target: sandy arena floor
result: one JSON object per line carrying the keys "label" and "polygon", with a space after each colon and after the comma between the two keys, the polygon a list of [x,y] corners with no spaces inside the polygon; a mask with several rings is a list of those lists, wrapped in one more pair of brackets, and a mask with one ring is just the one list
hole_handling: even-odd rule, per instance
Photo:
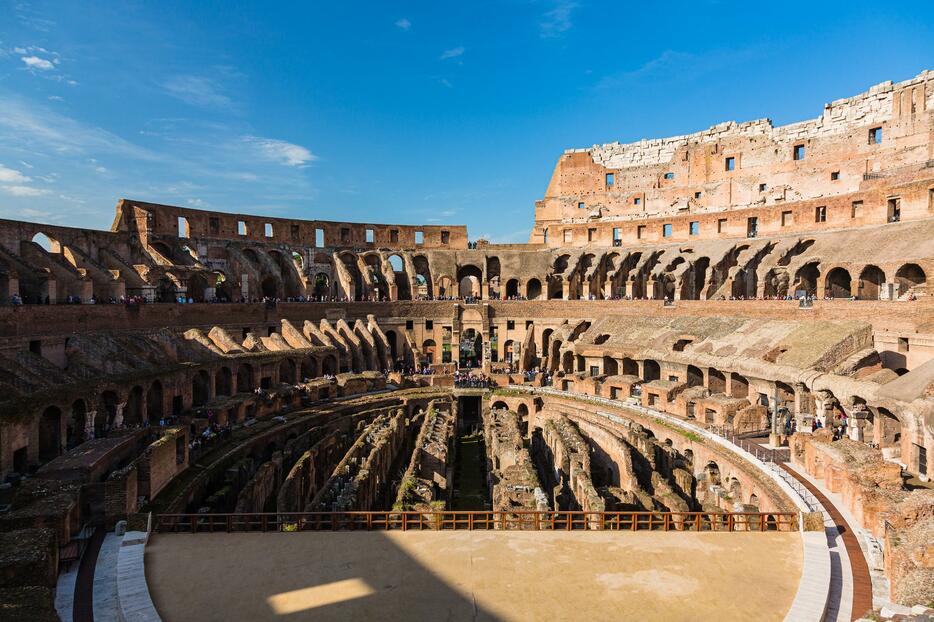
{"label": "sandy arena floor", "polygon": [[794,599],[801,571],[801,541],[797,533],[460,532],[377,532],[157,535],[150,541],[145,558],[147,577],[154,602],[165,622],[195,621],[400,620],[605,620],[678,621],[781,620]]}

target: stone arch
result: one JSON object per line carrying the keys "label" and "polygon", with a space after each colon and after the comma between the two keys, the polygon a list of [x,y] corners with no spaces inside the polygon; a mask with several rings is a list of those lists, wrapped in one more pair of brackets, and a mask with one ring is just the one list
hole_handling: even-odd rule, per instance
{"label": "stone arch", "polygon": [[638,376],[639,374],[638,362],[628,357],[624,357],[622,360],[623,375],[627,375]]}
{"label": "stone arch", "polygon": [[564,279],[559,275],[552,275],[548,281],[548,300],[557,299],[563,299],[564,295]]}
{"label": "stone arch", "polygon": [[70,415],[66,427],[66,446],[70,448],[86,441],[87,409],[85,400],[79,398],[72,403]]}
{"label": "stone arch", "polygon": [[803,291],[809,296],[816,296],[817,292],[817,284],[821,273],[819,267],[819,263],[815,261],[807,263],[799,268],[795,274],[795,292]]}
{"label": "stone arch", "polygon": [[281,277],[281,297],[288,298],[296,298],[302,294],[301,273],[301,268],[297,266],[292,253],[283,253],[278,250],[268,250],[268,254],[278,266]]}
{"label": "stone arch", "polygon": [[747,378],[739,373],[733,372],[731,374],[730,391],[730,395],[735,398],[747,398],[749,395],[749,382]]}
{"label": "stone arch", "polygon": [[157,424],[164,415],[164,406],[163,387],[161,381],[155,380],[150,386],[146,395],[147,417],[151,425]]}
{"label": "stone arch", "polygon": [[643,381],[648,382],[659,380],[661,376],[659,363],[657,361],[650,359],[643,360]]}
{"label": "stone arch", "polygon": [[436,353],[436,342],[432,339],[426,339],[422,344],[423,364],[434,364]]}
{"label": "stone arch", "polygon": [[318,367],[317,360],[312,357],[307,357],[302,359],[300,365],[300,376],[302,381],[313,379],[318,377]]}
{"label": "stone arch", "polygon": [[460,266],[457,271],[458,293],[459,297],[464,298],[470,297],[479,298],[482,278],[482,272],[480,268],[469,263],[468,265]]}
{"label": "stone arch", "polygon": [[437,295],[440,297],[454,297],[457,293],[454,289],[454,281],[449,275],[443,275],[438,278],[437,287]]}
{"label": "stone arch", "polygon": [[707,387],[710,392],[714,394],[726,394],[726,378],[723,372],[715,368],[708,368],[708,378]]}
{"label": "stone arch", "polygon": [[322,374],[327,375],[336,375],[338,367],[336,357],[330,354],[324,357],[322,361]]}
{"label": "stone arch", "polygon": [[860,299],[867,300],[878,300],[886,277],[884,273],[879,267],[870,264],[864,267],[860,274],[857,287],[857,292]]}
{"label": "stone arch", "polygon": [[689,387],[704,386],[704,375],[702,370],[698,367],[690,364],[687,368],[687,383]]}
{"label": "stone arch", "polygon": [[280,361],[279,368],[279,383],[293,384],[296,380],[296,366],[293,360],[289,358],[284,358]]}
{"label": "stone arch", "polygon": [[828,272],[825,279],[825,295],[834,298],[848,298],[852,296],[851,289],[851,278],[849,272],[845,269],[841,267],[836,267]]}
{"label": "stone arch", "polygon": [[609,356],[604,356],[602,361],[603,365],[603,371],[604,375],[618,375],[619,371],[618,362],[613,357]]}
{"label": "stone arch", "polygon": [[505,294],[507,299],[512,298],[517,298],[519,295],[519,283],[518,279],[513,278],[508,280],[506,284]]}
{"label": "stone arch", "polygon": [[178,294],[178,284],[171,275],[165,274],[157,281],[155,295],[157,302],[169,303],[176,302]]}
{"label": "stone arch", "polygon": [[329,275],[323,272],[319,272],[314,276],[313,287],[313,296],[317,298],[325,298],[330,297],[330,279]]}
{"label": "stone arch", "polygon": [[526,289],[526,298],[529,300],[537,300],[541,298],[542,292],[542,288],[541,281],[536,278],[532,278],[527,282]]}
{"label": "stone arch", "polygon": [[896,272],[895,281],[898,286],[898,295],[906,294],[910,289],[926,284],[926,275],[924,271],[918,264],[912,263],[902,265]]}
{"label": "stone arch", "polygon": [[206,298],[206,290],[208,287],[208,282],[203,273],[194,273],[188,278],[187,285],[187,296],[192,300],[197,303],[205,302]]}
{"label": "stone arch", "polygon": [[58,456],[61,452],[61,436],[62,414],[61,410],[58,406],[52,405],[44,409],[39,418],[38,431],[38,452],[40,461],[45,462]]}
{"label": "stone arch", "polygon": [[385,335],[389,346],[390,357],[393,364],[397,361],[398,357],[398,338],[395,330],[389,330],[385,331]]}
{"label": "stone arch", "polygon": [[433,297],[433,282],[430,269],[429,262],[426,256],[422,255],[416,255],[412,260],[415,273],[415,278],[417,291],[413,293],[416,296],[429,297]]}
{"label": "stone arch", "polygon": [[253,367],[248,363],[241,363],[237,370],[237,392],[244,393],[253,391],[254,387],[254,376]]}
{"label": "stone arch", "polygon": [[136,426],[142,424],[143,420],[143,402],[144,392],[142,387],[137,385],[132,388],[129,393],[124,411],[124,423],[129,426]]}
{"label": "stone arch", "polygon": [[211,398],[211,380],[208,372],[202,369],[197,371],[192,378],[192,407],[199,407],[205,405]]}
{"label": "stone arch", "polygon": [[272,299],[280,297],[281,288],[279,279],[273,275],[269,274],[264,276],[261,281],[260,288],[263,297]]}
{"label": "stone arch", "polygon": [[492,410],[508,410],[508,408],[507,404],[503,401],[499,400],[499,401],[494,402],[491,407]]}
{"label": "stone arch", "polygon": [[95,431],[97,436],[103,436],[105,429],[111,429],[115,423],[119,402],[119,398],[116,392],[111,390],[106,390],[100,394],[100,403],[99,414],[95,422]]}
{"label": "stone arch", "polygon": [[561,366],[562,370],[566,373],[573,373],[574,369],[574,353],[570,350],[566,350],[562,355],[561,362]]}
{"label": "stone arch", "polygon": [[233,378],[231,369],[227,366],[223,366],[215,373],[215,395],[222,396],[230,396],[232,393]]}

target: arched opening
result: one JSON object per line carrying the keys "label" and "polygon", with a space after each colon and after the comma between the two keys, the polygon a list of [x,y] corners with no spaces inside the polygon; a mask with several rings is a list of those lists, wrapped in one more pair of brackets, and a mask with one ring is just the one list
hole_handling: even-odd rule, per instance
{"label": "arched opening", "polygon": [[250,392],[254,390],[254,375],[252,365],[244,363],[238,367],[237,374],[237,391],[240,393]]}
{"label": "arched opening", "polygon": [[562,354],[561,363],[561,367],[563,371],[567,374],[573,373],[574,369],[574,354],[572,351],[568,350]]}
{"label": "arched opening", "polygon": [[547,356],[550,343],[553,332],[553,329],[547,328],[542,333],[542,346],[541,351],[543,356]]}
{"label": "arched opening", "polygon": [[794,389],[786,383],[779,381],[776,384],[776,395],[777,401],[776,405],[779,411],[784,409],[794,413],[795,395]]}
{"label": "arched opening", "polygon": [[52,253],[56,253],[60,252],[60,246],[48,237],[45,233],[38,232],[32,237],[31,241],[39,246],[47,252]]}
{"label": "arched opening", "polygon": [[330,280],[328,275],[322,272],[318,272],[314,277],[313,292],[313,296],[317,298],[326,298],[330,296]]}
{"label": "arched opening", "polygon": [[147,391],[146,398],[147,418],[151,425],[155,425],[164,417],[163,394],[163,389],[162,384],[159,380],[155,380]]}
{"label": "arched opening", "polygon": [[336,357],[332,355],[326,355],[322,361],[322,374],[331,376],[336,375],[338,367]]}
{"label": "arched opening", "polygon": [[472,265],[467,265],[459,268],[457,272],[457,279],[459,287],[459,297],[464,298],[472,297],[475,298],[480,298],[480,290],[482,275],[480,268]]}
{"label": "arched opening", "polygon": [[388,330],[384,332],[389,345],[390,357],[392,363],[395,364],[398,359],[398,350],[397,335],[394,330]]}
{"label": "arched opening", "polygon": [[[281,276],[281,285],[280,296],[286,298],[297,298],[302,292],[300,263],[296,264],[293,253],[283,253],[276,250],[270,250],[269,255],[275,262],[279,269]],[[299,254],[299,262],[302,260]]]}
{"label": "arched opening", "polygon": [[885,276],[883,271],[875,265],[867,265],[862,271],[859,278],[858,287],[858,295],[860,299],[867,300],[878,300],[882,289],[882,286],[885,281]]}
{"label": "arched opening", "polygon": [[177,292],[177,288],[175,283],[168,275],[164,275],[157,282],[155,295],[158,302],[169,303],[176,302]]}
{"label": "arched opening", "polygon": [[724,373],[715,368],[708,368],[708,378],[707,389],[713,394],[726,394],[726,378]]}
{"label": "arched opening", "polygon": [[69,449],[78,445],[86,440],[87,412],[85,401],[82,398],[74,401],[71,407],[71,414],[66,427],[66,445]]}
{"label": "arched opening", "polygon": [[886,448],[899,447],[901,443],[901,423],[890,411],[884,408],[878,408],[879,417],[876,423],[877,430],[876,437],[876,441],[881,448]]}
{"label": "arched opening", "polygon": [[749,395],[749,380],[740,374],[734,372],[731,374],[730,391],[730,395],[735,398],[747,398]]}
{"label": "arched opening", "polygon": [[134,386],[131,390],[128,395],[126,406],[124,410],[124,423],[128,426],[137,426],[142,424],[143,420],[143,388],[140,386]]}
{"label": "arched opening", "polygon": [[643,375],[642,377],[645,382],[651,382],[660,379],[661,376],[659,363],[650,359],[646,359],[643,363]]}
{"label": "arched opening", "polygon": [[287,358],[281,361],[279,365],[279,383],[293,384],[296,380],[296,367],[294,361]]}
{"label": "arched opening", "polygon": [[619,369],[618,362],[613,358],[609,356],[603,356],[603,374],[610,376],[614,375],[618,375]]}
{"label": "arched opening", "polygon": [[389,256],[388,260],[394,274],[395,283],[397,290],[397,300],[411,300],[413,297],[410,285],[409,276],[405,268],[405,264],[403,259],[399,254],[394,254]]}
{"label": "arched opening", "polygon": [[232,372],[229,367],[223,366],[215,373],[215,394],[219,396],[228,396],[232,394],[232,382],[233,384]]}
{"label": "arched opening", "polygon": [[622,360],[623,372],[624,375],[639,376],[638,362],[625,356]]}
{"label": "arched opening", "polygon": [[820,272],[817,262],[811,262],[799,268],[795,275],[795,296],[799,297],[802,293],[812,297],[816,296],[818,280],[820,276]]}
{"label": "arched opening", "polygon": [[909,292],[913,288],[926,284],[926,276],[924,271],[919,265],[912,263],[901,266],[897,271],[895,277],[895,281],[898,287],[898,295],[903,295]]}
{"label": "arched opening", "polygon": [[119,401],[118,395],[113,391],[104,391],[100,397],[100,410],[101,416],[96,419],[95,424],[95,432],[96,436],[101,437],[105,436],[107,431],[111,429],[114,425],[116,418]]}
{"label": "arched opening", "polygon": [[516,279],[509,279],[506,284],[506,298],[511,299],[518,298],[519,294],[519,281]]}
{"label": "arched opening", "polygon": [[422,344],[422,365],[430,365],[434,363],[436,354],[436,342],[432,339],[427,339]]}
{"label": "arched opening", "polygon": [[849,272],[842,268],[838,267],[833,269],[827,274],[825,284],[825,295],[834,298],[847,298],[851,297],[851,278]]}
{"label": "arched opening", "polygon": [[460,341],[460,366],[470,368],[479,367],[482,355],[482,335],[477,331],[471,328],[462,333]]}
{"label": "arched opening", "polygon": [[489,257],[487,260],[487,269],[486,276],[488,283],[488,292],[490,297],[495,299],[500,298],[501,290],[500,292],[501,269],[500,261],[498,257]]}
{"label": "arched opening", "polygon": [[529,300],[537,300],[541,298],[542,288],[541,282],[538,278],[533,278],[528,281],[526,288],[526,298]]}
{"label": "arched opening", "polygon": [[210,376],[206,370],[198,370],[195,374],[192,380],[192,407],[200,407],[207,403],[211,398],[211,383]]}
{"label": "arched opening", "polygon": [[548,281],[548,299],[563,299],[564,295],[564,281],[562,277],[554,274]]}
{"label": "arched opening", "polygon": [[61,409],[56,406],[49,406],[41,414],[38,427],[39,461],[45,462],[58,456],[61,452],[61,426],[62,416]]}
{"label": "arched opening", "polygon": [[693,365],[689,365],[687,369],[687,383],[689,387],[702,386],[704,385],[704,376],[701,369]]}
{"label": "arched opening", "polygon": [[428,260],[424,255],[419,255],[412,258],[415,274],[416,285],[417,291],[413,293],[415,297],[428,298],[433,296],[433,283],[429,266]]}
{"label": "arched opening", "polygon": [[442,298],[448,298],[455,297],[454,284],[453,280],[447,276],[441,276],[438,281],[438,291],[437,295]]}
{"label": "arched opening", "polygon": [[312,357],[308,357],[301,361],[300,370],[300,380],[305,381],[313,379],[318,377],[317,364],[317,360]]}
{"label": "arched opening", "polygon": [[261,279],[261,290],[263,297],[272,299],[279,298],[279,281],[274,275],[267,275]]}
{"label": "arched opening", "polygon": [[187,283],[187,294],[190,299],[197,303],[205,302],[206,298],[205,291],[208,286],[207,281],[201,273],[197,273],[190,276]]}
{"label": "arched opening", "polygon": [[492,404],[491,409],[494,410],[508,410],[508,407],[506,403],[502,401],[497,401]]}

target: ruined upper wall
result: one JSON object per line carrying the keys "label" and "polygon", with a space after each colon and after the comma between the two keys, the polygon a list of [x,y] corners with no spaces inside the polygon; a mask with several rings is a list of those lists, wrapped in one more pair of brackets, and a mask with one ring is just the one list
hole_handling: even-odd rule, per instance
{"label": "ruined upper wall", "polygon": [[726,122],[693,134],[621,144],[613,143],[567,151],[560,157],[543,200],[536,203],[536,223],[529,241],[563,245],[553,234],[546,238],[545,231],[557,224],[638,219],[752,207],[782,205],[786,203],[858,192],[869,182],[887,178],[892,186],[909,178],[934,178],[934,72],[926,71],[912,79],[896,84],[886,81],[856,96],[828,103],[820,117],[776,128],[768,118],[744,123]]}
{"label": "ruined upper wall", "polygon": [[[117,212],[112,231],[137,232],[143,240],[161,236],[189,238],[216,238],[240,241],[259,241],[316,246],[317,231],[324,233],[321,247],[354,248],[373,247],[399,249],[434,248],[467,249],[467,226],[409,225],[376,224],[329,221],[288,219],[216,212],[123,199],[117,204]],[[418,232],[424,237],[418,242]]]}

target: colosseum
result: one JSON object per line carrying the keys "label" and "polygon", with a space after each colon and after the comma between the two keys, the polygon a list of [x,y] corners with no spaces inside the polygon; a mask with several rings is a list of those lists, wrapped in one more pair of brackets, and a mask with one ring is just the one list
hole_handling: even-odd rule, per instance
{"label": "colosseum", "polygon": [[930,620],[934,598],[934,298],[927,280],[934,272],[934,71],[905,81],[880,83],[863,93],[828,103],[816,118],[778,127],[768,119],[722,123],[693,134],[567,150],[559,156],[525,245],[472,240],[465,226],[420,226],[270,218],[121,199],[109,231],[0,220],[0,598],[4,620],[477,620],[573,619],[845,621],[870,616]]}

